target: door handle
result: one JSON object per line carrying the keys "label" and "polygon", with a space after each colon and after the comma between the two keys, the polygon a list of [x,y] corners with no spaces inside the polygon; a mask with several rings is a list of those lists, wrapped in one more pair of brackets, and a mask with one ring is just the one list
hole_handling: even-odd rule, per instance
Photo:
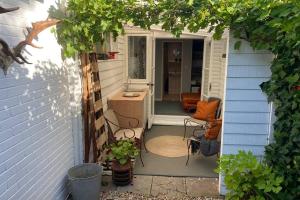
{"label": "door handle", "polygon": [[212,88],[212,84],[210,82],[209,86],[209,90],[210,92]]}
{"label": "door handle", "polygon": [[148,86],[154,86],[154,83],[147,83]]}

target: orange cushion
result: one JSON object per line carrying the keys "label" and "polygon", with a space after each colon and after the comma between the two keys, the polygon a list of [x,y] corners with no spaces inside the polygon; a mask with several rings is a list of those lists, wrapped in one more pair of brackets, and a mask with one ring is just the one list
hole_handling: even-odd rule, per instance
{"label": "orange cushion", "polygon": [[211,121],[215,119],[216,117],[216,113],[219,103],[219,101],[215,100],[217,101],[206,102],[208,101],[198,101],[197,106],[197,108],[195,114],[194,113],[193,117],[200,120]]}
{"label": "orange cushion", "polygon": [[219,135],[222,124],[222,119],[219,119],[209,122],[209,126],[206,131],[205,134],[205,138],[208,139],[216,139],[218,136]]}

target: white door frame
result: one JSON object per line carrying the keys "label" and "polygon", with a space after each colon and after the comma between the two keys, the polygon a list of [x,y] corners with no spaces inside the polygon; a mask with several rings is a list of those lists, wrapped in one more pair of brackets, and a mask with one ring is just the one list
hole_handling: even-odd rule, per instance
{"label": "white door frame", "polygon": [[[208,76],[208,83],[207,94],[204,94],[205,87],[204,89],[205,83],[204,85],[205,78],[204,78],[206,75],[205,70],[210,69],[211,60],[212,50],[211,38],[207,37],[204,40],[203,57],[202,69],[202,73],[201,90],[201,100],[202,100],[205,98],[203,97],[208,98],[209,94],[209,83],[210,81]],[[206,65],[207,49],[209,44],[210,48],[210,53],[209,62],[209,66]]]}
{"label": "white door frame", "polygon": [[[205,40],[205,39],[207,36],[208,35],[204,35],[184,34],[180,36],[182,37],[178,38],[177,38],[172,35],[168,33],[164,33],[163,31],[159,31],[155,30],[153,34],[153,38],[156,42],[157,39],[166,40],[166,41],[161,42],[164,44],[166,42],[170,42],[168,41],[167,40],[171,40],[174,42],[182,42],[183,39],[187,39],[194,40],[200,39]],[[180,125],[182,124],[182,120],[180,120],[184,117],[185,119],[185,116],[165,115],[158,115],[154,113],[153,119],[153,123],[159,125]],[[180,89],[182,93],[182,76],[181,78],[181,87]],[[153,58],[155,61],[155,49],[153,55],[154,58]],[[172,122],[170,122],[169,118],[170,119],[176,120]],[[183,61],[181,64],[181,70],[183,66]],[[161,78],[163,79],[163,72]],[[164,45],[162,45],[162,48],[164,48]],[[183,48],[183,43],[182,45],[182,50]],[[162,67],[163,65],[165,63],[162,63]],[[155,111],[155,106],[153,106],[154,108]],[[163,88],[163,83],[162,86]]]}

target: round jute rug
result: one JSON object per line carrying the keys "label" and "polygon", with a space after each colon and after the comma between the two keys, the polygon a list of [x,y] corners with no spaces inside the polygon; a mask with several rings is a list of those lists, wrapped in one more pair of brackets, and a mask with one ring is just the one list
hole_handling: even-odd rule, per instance
{"label": "round jute rug", "polygon": [[183,140],[183,137],[177,136],[171,136],[165,135],[167,136],[161,136],[153,138],[147,141],[146,144],[147,150],[154,154],[161,156],[168,157],[179,157],[186,156],[188,153],[187,145],[186,140]]}

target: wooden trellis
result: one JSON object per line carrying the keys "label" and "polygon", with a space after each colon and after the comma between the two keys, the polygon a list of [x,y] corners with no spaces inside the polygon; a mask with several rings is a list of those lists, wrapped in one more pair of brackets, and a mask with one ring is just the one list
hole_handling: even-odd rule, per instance
{"label": "wooden trellis", "polygon": [[84,128],[85,152],[84,158],[85,162],[99,162],[100,156],[103,150],[103,146],[107,140],[107,135],[105,131],[105,122],[103,112],[103,107],[102,100],[100,79],[97,58],[95,52],[90,54],[81,54],[81,63],[83,75],[83,106]]}

